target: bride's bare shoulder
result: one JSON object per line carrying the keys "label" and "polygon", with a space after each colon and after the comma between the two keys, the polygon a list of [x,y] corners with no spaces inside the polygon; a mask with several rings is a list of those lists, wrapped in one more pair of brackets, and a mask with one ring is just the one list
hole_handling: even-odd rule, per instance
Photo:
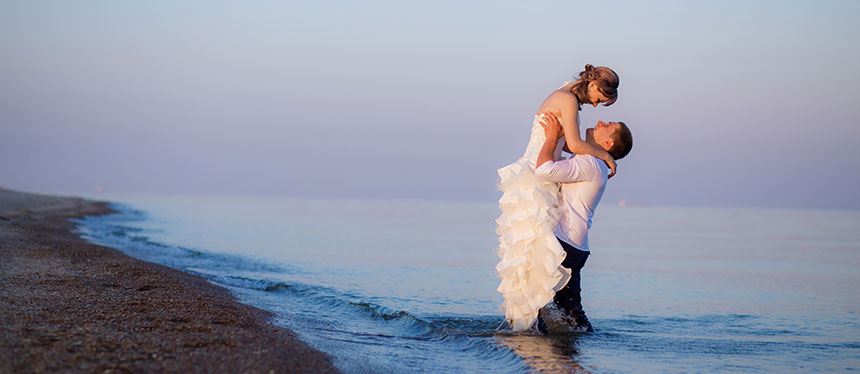
{"label": "bride's bare shoulder", "polygon": [[574,99],[576,98],[572,91],[565,89],[562,87],[552,92],[550,95],[553,96],[564,97],[562,98],[568,99],[572,98]]}
{"label": "bride's bare shoulder", "polygon": [[537,113],[548,112],[546,111],[560,113],[560,109],[564,104],[569,104],[572,99],[575,104],[576,102],[576,96],[571,91],[567,90],[562,87],[551,92],[539,107]]}

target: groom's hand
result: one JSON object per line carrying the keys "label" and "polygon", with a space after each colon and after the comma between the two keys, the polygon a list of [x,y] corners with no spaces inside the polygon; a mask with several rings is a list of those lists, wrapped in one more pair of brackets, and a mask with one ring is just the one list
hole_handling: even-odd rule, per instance
{"label": "groom's hand", "polygon": [[563,134],[563,131],[559,122],[556,116],[552,113],[548,112],[544,112],[541,118],[541,125],[543,126],[545,134],[547,140],[557,142]]}

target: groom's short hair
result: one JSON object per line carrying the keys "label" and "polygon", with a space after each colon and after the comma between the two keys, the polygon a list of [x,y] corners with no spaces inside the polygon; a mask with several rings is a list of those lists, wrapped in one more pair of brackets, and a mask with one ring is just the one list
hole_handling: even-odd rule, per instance
{"label": "groom's short hair", "polygon": [[607,152],[616,160],[622,159],[631,151],[633,143],[632,135],[627,125],[623,122],[617,122],[620,125],[612,135],[614,144]]}

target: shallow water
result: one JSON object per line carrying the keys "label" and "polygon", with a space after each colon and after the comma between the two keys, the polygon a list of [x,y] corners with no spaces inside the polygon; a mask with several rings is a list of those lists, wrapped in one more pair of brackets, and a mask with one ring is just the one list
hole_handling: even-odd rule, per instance
{"label": "shallow water", "polygon": [[583,303],[596,329],[596,333],[541,336],[496,331],[504,319],[497,309],[502,297],[496,290],[493,220],[498,213],[494,203],[181,196],[107,196],[121,213],[78,221],[84,238],[113,247],[130,255],[198,274],[233,291],[242,301],[275,312],[276,321],[296,331],[308,343],[334,356],[336,365],[347,372],[706,372],[838,372],[860,370],[860,212],[634,207],[601,206],[590,237],[592,253],[583,272]]}

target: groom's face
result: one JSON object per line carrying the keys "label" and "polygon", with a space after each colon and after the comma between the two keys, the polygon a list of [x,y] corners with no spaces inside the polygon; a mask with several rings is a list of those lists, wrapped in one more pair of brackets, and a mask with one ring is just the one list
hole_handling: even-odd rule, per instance
{"label": "groom's face", "polygon": [[604,145],[608,141],[614,143],[614,135],[621,125],[616,122],[606,122],[598,121],[597,125],[593,128],[593,132],[594,140],[599,144]]}
{"label": "groom's face", "polygon": [[597,125],[594,128],[594,132],[595,138],[599,137],[611,137],[615,132],[621,124],[614,122],[608,122],[598,121]]}

